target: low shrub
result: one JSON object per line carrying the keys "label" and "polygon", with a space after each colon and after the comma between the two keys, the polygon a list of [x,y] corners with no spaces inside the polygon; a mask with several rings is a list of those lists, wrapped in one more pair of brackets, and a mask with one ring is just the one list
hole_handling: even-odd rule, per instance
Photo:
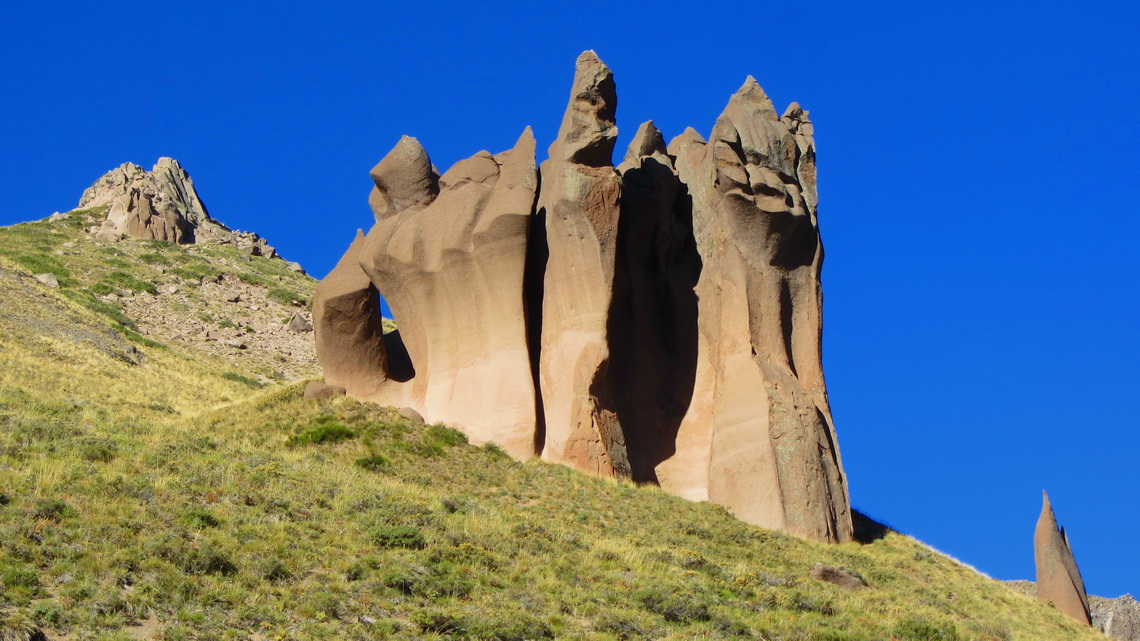
{"label": "low shrub", "polygon": [[303,429],[298,433],[288,439],[286,443],[289,446],[296,446],[323,443],[332,443],[350,439],[356,436],[354,431],[336,421],[334,417],[322,417],[317,419],[317,423]]}
{"label": "low shrub", "polygon": [[379,547],[388,548],[423,549],[426,545],[426,541],[422,533],[414,527],[405,525],[384,526],[375,530],[372,537],[374,541]]}
{"label": "low shrub", "polygon": [[356,466],[372,472],[380,472],[389,468],[392,462],[386,457],[380,454],[372,454],[358,459],[354,462]]}

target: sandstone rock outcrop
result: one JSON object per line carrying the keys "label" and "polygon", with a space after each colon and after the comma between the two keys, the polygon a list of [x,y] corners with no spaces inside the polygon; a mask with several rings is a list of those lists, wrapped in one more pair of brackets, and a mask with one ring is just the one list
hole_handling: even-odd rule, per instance
{"label": "sandstone rock outcrop", "polygon": [[1058,610],[1085,625],[1091,622],[1088,597],[1067,536],[1063,528],[1059,528],[1047,494],[1043,491],[1043,507],[1035,529],[1034,546],[1036,569],[1036,595],[1040,599],[1052,602]]}
{"label": "sandstone rock outcrop", "polygon": [[542,186],[538,215],[544,218],[548,254],[544,272],[539,376],[545,419],[543,458],[601,474],[630,476],[624,436],[611,403],[605,398],[609,350],[607,326],[613,300],[621,184],[610,158],[617,135],[615,116],[617,99],[612,73],[591,51],[578,58],[570,100],[556,140],[549,148],[549,160],[542,165]]}
{"label": "sandstone rock outcrop", "polygon": [[495,155],[482,151],[437,177],[426,153],[415,139],[405,137],[372,173],[376,185],[372,199],[377,221],[361,247],[359,263],[373,283],[377,283],[399,322],[400,338],[414,374],[397,396],[376,396],[395,405],[397,399],[419,411],[428,421],[461,424],[475,442],[493,441],[517,457],[534,455],[536,412],[534,385],[527,340],[523,285],[528,235],[538,187],[534,138],[528,127],[512,149]]}
{"label": "sandstone rock outcrop", "polygon": [[793,102],[781,118],[758,84],[750,76],[718,119],[708,143],[689,130],[670,145],[682,183],[687,184],[692,201],[694,234],[703,265],[697,285],[698,359],[693,399],[677,436],[678,455],[657,467],[662,486],[684,496],[725,504],[744,520],[818,540],[848,540],[851,536],[849,501],[823,378],[821,358],[822,298],[819,276],[823,257],[816,217],[815,155],[808,115]]}
{"label": "sandstone rock outcrop", "polygon": [[[475,443],[493,441],[518,458],[538,456],[595,473],[654,483],[685,498],[720,502],[746,521],[816,540],[845,541],[852,539],[851,513],[820,358],[822,253],[816,216],[815,163],[811,121],[794,102],[781,117],[752,78],[731,98],[707,142],[690,128],[669,145],[651,121],[641,126],[619,166],[612,166],[617,101],[612,72],[590,51],[579,56],[565,118],[540,172],[534,166],[535,143],[528,129],[513,150],[498,155],[481,152],[439,175],[422,146],[407,136],[370,172],[375,184],[369,199],[377,223],[363,240],[359,237],[318,290],[313,316],[319,353],[329,384],[342,385],[355,397],[414,409],[430,421],[449,422],[463,429]],[[378,295],[390,304],[400,332],[381,334]]]}

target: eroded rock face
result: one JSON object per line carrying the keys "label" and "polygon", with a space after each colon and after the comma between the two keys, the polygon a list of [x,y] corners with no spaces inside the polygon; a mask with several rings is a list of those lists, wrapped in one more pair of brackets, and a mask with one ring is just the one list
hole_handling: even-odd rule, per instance
{"label": "eroded rock face", "polygon": [[360,252],[365,242],[364,232],[358,231],[355,239],[332,271],[317,285],[313,305],[313,324],[317,357],[324,369],[326,382],[330,385],[342,387],[351,395],[358,398],[367,398],[377,395],[389,378],[389,368],[379,307],[379,292],[359,265]]}
{"label": "eroded rock face", "polygon": [[414,139],[404,138],[372,173],[377,186],[371,199],[378,220],[361,248],[360,264],[382,293],[399,321],[401,339],[415,375],[402,386],[400,397],[429,421],[462,425],[474,443],[493,441],[518,458],[535,454],[536,402],[527,338],[523,284],[528,234],[538,188],[534,138],[528,127],[511,150],[495,155],[482,151],[437,177],[426,154]]}
{"label": "eroded rock face", "polygon": [[702,264],[697,291],[698,354],[695,389],[677,437],[677,455],[657,467],[662,486],[683,496],[724,504],[744,520],[817,540],[850,540],[852,533],[848,496],[824,383],[821,360],[822,298],[819,277],[823,254],[817,227],[814,149],[806,113],[793,103],[781,118],[759,86],[750,76],[719,117],[708,142],[689,130],[670,144],[681,180],[688,188],[692,201],[694,235]]}
{"label": "eroded rock face", "polygon": [[[541,171],[534,170],[535,143],[528,129],[513,150],[499,154],[479,153],[439,175],[422,146],[407,136],[370,172],[375,184],[369,201],[377,222],[364,240],[358,239],[318,291],[313,320],[328,380],[359,398],[408,407],[431,421],[452,422],[477,442],[493,441],[519,458],[537,455],[595,473],[657,483],[679,496],[724,504],[745,521],[822,541],[848,541],[852,535],[850,507],[825,387],[820,356],[822,251],[816,218],[815,168],[811,121],[795,103],[780,116],[751,77],[731,99],[707,142],[690,128],[668,146],[652,122],[642,124],[619,167],[612,166],[617,100],[612,73],[591,51],[578,58],[567,111]],[[381,337],[374,290],[386,299],[401,330]]]}
{"label": "eroded rock face", "polygon": [[1063,528],[1059,528],[1047,494],[1043,492],[1043,507],[1035,530],[1034,545],[1036,568],[1036,594],[1038,598],[1052,602],[1059,611],[1088,626],[1091,621],[1087,594],[1067,537]]}

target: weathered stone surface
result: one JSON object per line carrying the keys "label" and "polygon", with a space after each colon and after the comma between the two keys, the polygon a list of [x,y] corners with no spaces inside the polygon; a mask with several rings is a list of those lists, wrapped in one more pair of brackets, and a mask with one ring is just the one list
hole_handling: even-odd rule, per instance
{"label": "weathered stone surface", "polygon": [[616,414],[626,446],[630,477],[639,482],[657,482],[656,466],[674,455],[677,431],[692,396],[697,353],[697,301],[694,289],[701,267],[693,236],[691,203],[686,186],[680,182],[659,130],[649,121],[639,127],[618,169],[622,182],[614,294],[608,319],[607,336],[610,353],[604,401]]}
{"label": "weathered stone surface", "polygon": [[548,252],[543,285],[539,378],[545,418],[544,459],[605,475],[630,476],[624,437],[613,406],[606,402],[608,358],[607,326],[613,298],[621,182],[610,161],[617,134],[615,122],[616,95],[612,74],[591,50],[578,57],[570,99],[557,139],[549,148],[549,160],[543,163],[538,215],[544,219]]}
{"label": "weathered stone surface", "polygon": [[1117,598],[1109,599],[1093,596],[1089,596],[1089,604],[1091,612],[1092,625],[1098,628],[1110,637],[1122,641],[1140,641],[1140,603],[1128,593]]}
{"label": "weathered stone surface", "polygon": [[[528,130],[513,150],[495,156],[482,151],[440,175],[417,140],[405,136],[371,172],[375,186],[369,199],[377,222],[364,240],[358,239],[319,291],[313,317],[327,377],[356,397],[413,409],[429,421],[456,424],[476,443],[492,440],[517,457],[540,456],[587,471],[655,483],[683,497],[720,503],[748,522],[827,542],[852,539],[852,517],[821,366],[821,248],[816,217],[815,163],[811,121],[794,102],[781,117],[752,78],[730,99],[708,142],[690,128],[668,146],[652,122],[642,125],[617,169],[611,163],[616,133],[616,94],[611,71],[590,51],[577,60],[569,103],[548,160],[535,172],[533,139]],[[375,291],[386,297],[400,330],[381,336]],[[345,312],[329,304],[333,297],[343,297]]]}
{"label": "weathered stone surface", "polygon": [[417,139],[404,135],[391,152],[374,167],[370,173],[375,185],[368,201],[378,221],[406,210],[416,210],[432,202],[439,193],[439,176],[432,165],[427,153]]}
{"label": "weathered stone surface", "polygon": [[1034,548],[1036,567],[1036,595],[1040,599],[1052,602],[1057,609],[1068,616],[1086,625],[1091,624],[1088,597],[1067,536],[1063,528],[1059,528],[1047,494],[1043,491],[1043,506],[1035,529]]}
{"label": "weathered stone surface", "polygon": [[[436,180],[427,156],[413,139],[405,137],[372,173],[385,203],[361,250],[360,265],[384,295],[399,323],[400,337],[415,375],[406,383],[402,398],[429,421],[462,424],[474,443],[493,441],[518,458],[535,455],[535,393],[527,343],[523,283],[528,233],[538,186],[534,138],[528,127],[511,150],[494,155],[483,151],[458,163]],[[375,397],[381,400],[391,398],[391,389]],[[395,165],[395,158],[409,166]]]}
{"label": "weathered stone surface", "polygon": [[662,487],[694,499],[706,499],[726,506],[746,521],[822,541],[848,541],[852,535],[849,501],[826,392],[821,361],[822,295],[818,278],[823,258],[816,220],[814,149],[807,115],[794,104],[779,118],[769,99],[751,77],[730,100],[707,143],[689,129],[669,145],[681,179],[692,199],[694,233],[702,264],[698,286],[698,355],[693,396],[677,437],[677,455],[657,467]]}
{"label": "weathered stone surface", "polygon": [[410,407],[403,407],[398,410],[398,414],[402,417],[414,423],[421,424],[425,423],[423,416],[416,410]]}
{"label": "weathered stone surface", "polygon": [[355,398],[368,398],[374,396],[388,379],[388,365],[379,306],[379,294],[372,282],[359,265],[359,256],[365,241],[363,233],[358,231],[357,236],[335,267],[317,286],[313,304],[313,322],[317,356],[324,369],[326,381],[330,384],[342,386]]}

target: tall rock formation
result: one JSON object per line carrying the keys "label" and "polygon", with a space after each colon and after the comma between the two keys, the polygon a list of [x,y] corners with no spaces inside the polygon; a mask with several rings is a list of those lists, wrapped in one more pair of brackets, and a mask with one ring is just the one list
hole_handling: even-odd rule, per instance
{"label": "tall rock formation", "polygon": [[[653,122],[642,124],[618,168],[612,165],[617,101],[612,72],[590,51],[579,57],[563,123],[540,172],[534,169],[534,141],[528,129],[514,149],[495,156],[482,151],[439,176],[419,142],[406,136],[371,172],[375,186],[369,200],[377,221],[365,239],[356,241],[318,291],[313,323],[328,379],[358,398],[408,406],[429,420],[454,423],[476,442],[494,441],[520,459],[534,455],[596,473],[651,482],[686,498],[720,502],[746,521],[816,540],[847,541],[852,537],[850,506],[824,382],[820,355],[822,250],[816,217],[815,168],[811,121],[795,103],[781,117],[752,78],[732,97],[707,141],[690,129],[667,146]],[[400,334],[377,335],[376,292],[389,302]]]}
{"label": "tall rock formation", "polygon": [[536,414],[535,393],[527,340],[523,285],[528,234],[538,189],[534,137],[527,127],[512,150],[493,155],[484,151],[460,162],[438,178],[419,142],[407,137],[372,171],[376,186],[371,199],[377,221],[360,248],[359,263],[384,296],[399,320],[400,336],[415,375],[406,384],[374,396],[378,400],[396,399],[415,408],[428,420],[462,425],[475,442],[493,441],[518,458],[534,455]]}
{"label": "tall rock formation", "polygon": [[544,281],[539,379],[545,414],[545,439],[542,458],[601,474],[630,476],[624,437],[613,407],[604,399],[608,364],[607,322],[612,304],[621,188],[619,176],[611,164],[612,151],[617,135],[615,120],[617,98],[612,73],[591,50],[578,57],[570,99],[556,141],[549,147],[549,160],[543,164],[539,216],[544,217],[548,252]]}
{"label": "tall rock formation", "polygon": [[1067,536],[1063,528],[1059,528],[1047,494],[1043,491],[1043,506],[1035,529],[1034,546],[1036,569],[1036,594],[1038,598],[1052,602],[1061,612],[1085,625],[1091,623],[1088,597]]}
{"label": "tall rock formation", "polygon": [[851,536],[849,502],[824,383],[821,360],[822,296],[819,278],[823,255],[817,227],[814,150],[810,120],[794,102],[781,118],[758,84],[750,76],[717,120],[708,143],[690,130],[672,142],[670,150],[692,198],[694,235],[703,266],[697,286],[698,352],[696,387],[678,436],[678,456],[659,465],[658,476],[663,486],[679,494],[724,504],[745,520],[818,540],[848,540]]}

